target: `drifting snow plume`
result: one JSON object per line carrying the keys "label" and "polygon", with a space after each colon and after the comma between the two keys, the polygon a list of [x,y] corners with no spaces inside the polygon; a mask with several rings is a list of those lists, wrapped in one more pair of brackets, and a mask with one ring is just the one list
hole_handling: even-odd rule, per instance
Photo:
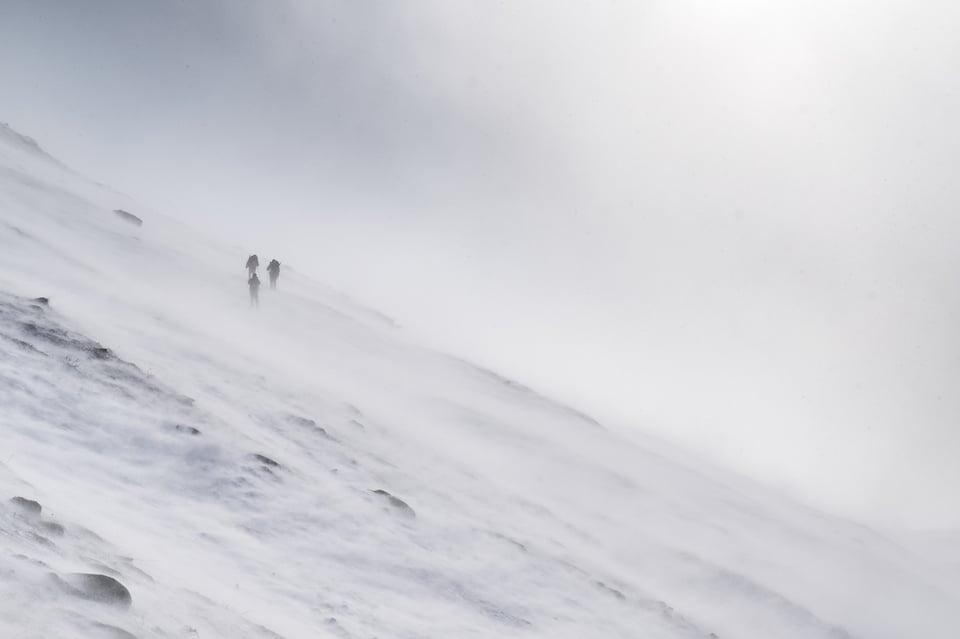
{"label": "drifting snow plume", "polygon": [[142,226],[143,220],[139,217],[125,210],[121,209],[115,209],[114,213],[121,219],[137,226]]}

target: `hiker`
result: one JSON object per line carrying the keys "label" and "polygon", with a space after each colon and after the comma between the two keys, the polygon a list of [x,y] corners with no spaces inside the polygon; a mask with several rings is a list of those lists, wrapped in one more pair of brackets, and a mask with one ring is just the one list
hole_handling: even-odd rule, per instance
{"label": "hiker", "polygon": [[251,277],[256,274],[256,271],[259,265],[258,255],[254,254],[249,256],[246,265],[248,272]]}
{"label": "hiker", "polygon": [[258,293],[259,291],[260,281],[256,273],[254,271],[248,281],[250,297],[250,305],[258,307],[259,305]]}
{"label": "hiker", "polygon": [[271,289],[275,289],[276,285],[280,272],[280,263],[276,259],[272,259],[268,265],[267,270],[269,275],[270,287]]}

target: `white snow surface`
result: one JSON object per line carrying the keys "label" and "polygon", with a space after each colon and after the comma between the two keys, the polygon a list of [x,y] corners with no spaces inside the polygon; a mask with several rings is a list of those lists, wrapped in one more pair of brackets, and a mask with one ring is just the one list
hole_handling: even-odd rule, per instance
{"label": "white snow surface", "polygon": [[[960,534],[896,538],[821,512],[657,442],[607,429],[583,414],[486,370],[418,345],[389,319],[287,268],[276,292],[263,287],[259,311],[248,307],[243,250],[225,246],[68,170],[24,136],[2,126],[0,140],[0,638],[396,638],[457,637],[831,639],[957,638],[960,634]],[[85,591],[76,572],[112,576],[130,591],[130,606]],[[43,512],[31,514],[9,499],[17,496],[39,501]],[[113,213],[119,207],[141,216],[140,228]]]}

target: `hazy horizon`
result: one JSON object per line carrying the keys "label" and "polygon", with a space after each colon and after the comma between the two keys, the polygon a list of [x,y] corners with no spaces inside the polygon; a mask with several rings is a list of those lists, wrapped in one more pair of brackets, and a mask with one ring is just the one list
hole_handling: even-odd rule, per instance
{"label": "hazy horizon", "polygon": [[951,491],[959,479],[960,296],[955,167],[960,135],[954,116],[960,97],[952,62],[960,59],[960,8],[942,1],[917,7],[900,0],[793,3],[752,0],[577,4],[536,2],[519,5],[426,1],[372,8],[337,1],[72,2],[12,0],[0,27],[0,117],[73,168],[238,247],[308,273],[395,317],[421,338],[536,387],[617,427],[630,426],[682,444],[695,452],[849,516],[920,527],[960,526],[960,509]]}

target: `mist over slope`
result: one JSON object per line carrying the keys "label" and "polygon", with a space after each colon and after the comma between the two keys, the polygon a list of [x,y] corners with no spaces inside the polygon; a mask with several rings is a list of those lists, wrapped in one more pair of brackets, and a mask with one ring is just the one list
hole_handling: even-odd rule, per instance
{"label": "mist over slope", "polygon": [[[414,344],[389,319],[292,270],[282,273],[279,291],[262,290],[259,311],[247,307],[243,261],[257,247],[227,247],[65,169],[31,140],[6,127],[0,130],[0,423],[0,637],[477,637],[848,638],[953,637],[960,624],[960,568],[946,538],[939,553],[818,512],[652,442],[625,439],[577,411],[496,374]],[[112,213],[119,207],[144,218],[138,227]]]}

